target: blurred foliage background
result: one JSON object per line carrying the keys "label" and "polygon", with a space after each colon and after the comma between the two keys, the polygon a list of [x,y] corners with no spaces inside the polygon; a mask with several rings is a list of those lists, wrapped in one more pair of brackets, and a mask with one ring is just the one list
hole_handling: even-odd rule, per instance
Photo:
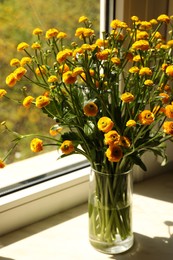
{"label": "blurred foliage background", "polygon": [[[67,33],[69,42],[76,40],[74,36],[75,31],[78,26],[78,18],[83,15],[87,16],[92,21],[97,37],[99,36],[99,27],[100,1],[86,0],[87,1],[77,0],[66,1],[58,0],[52,0],[46,1],[40,0],[34,1],[36,0],[0,0],[0,82],[0,88],[5,88],[10,96],[10,95],[19,100],[21,99],[22,92],[20,87],[15,86],[11,89],[5,85],[5,77],[12,72],[12,68],[10,67],[9,63],[12,58],[20,58],[20,53],[17,53],[16,48],[19,42],[25,41],[30,45],[33,41],[32,34],[33,28],[40,27],[44,32],[50,28],[56,28]],[[48,134],[50,126],[55,123],[45,115],[38,109],[31,108],[28,110],[21,105],[16,103],[10,102],[5,98],[0,99],[0,122],[5,121],[7,122],[8,127],[21,134],[37,133]],[[16,147],[14,152],[8,159],[7,163],[9,163],[36,155],[30,151],[29,144],[31,140],[26,140]],[[4,158],[5,154],[10,150],[12,137],[3,132],[2,127],[0,128],[0,158]],[[34,92],[37,93],[37,88],[34,86],[29,86]],[[45,148],[46,153],[49,148]]]}

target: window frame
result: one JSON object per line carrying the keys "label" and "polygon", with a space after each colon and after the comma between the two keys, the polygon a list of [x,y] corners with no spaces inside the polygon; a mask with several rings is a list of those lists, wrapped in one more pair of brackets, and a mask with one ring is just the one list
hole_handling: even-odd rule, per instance
{"label": "window frame", "polygon": [[[83,203],[87,202],[88,194],[88,187],[90,166],[86,164],[84,168],[78,167],[69,174],[61,174],[61,176],[46,181],[4,196],[0,198],[0,214],[1,218],[0,225],[0,236],[17,229],[53,215]],[[43,170],[42,174],[46,174],[47,167],[53,173],[59,169],[60,170],[70,171],[71,166],[70,159],[74,160],[74,157],[69,156],[69,157],[57,162],[57,152],[55,151],[23,161],[11,165],[9,171],[5,173],[7,179],[12,173],[11,168],[22,167],[23,171],[27,170],[28,175],[31,177],[38,173],[37,170]],[[113,18],[123,19],[124,13],[124,0],[120,1],[112,0],[100,0],[100,22],[100,32],[108,30],[108,25]],[[150,153],[145,156],[145,161],[147,162],[148,170],[147,174],[143,172],[137,167],[135,169],[134,181],[140,181],[150,176],[172,169],[171,145],[168,145],[168,158],[170,162],[167,167],[163,168],[159,166]],[[78,155],[73,165],[75,167],[85,160]],[[40,162],[40,158],[43,158],[43,166]]]}

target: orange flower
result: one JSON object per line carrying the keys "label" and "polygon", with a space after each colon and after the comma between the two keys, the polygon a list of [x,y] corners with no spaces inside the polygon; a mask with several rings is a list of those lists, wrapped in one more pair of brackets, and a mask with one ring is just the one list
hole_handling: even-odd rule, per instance
{"label": "orange flower", "polygon": [[38,96],[36,99],[36,107],[41,108],[45,107],[46,106],[50,103],[50,101],[49,97],[41,95],[42,96]]}
{"label": "orange flower", "polygon": [[139,119],[141,124],[146,125],[150,125],[154,120],[154,113],[153,113],[149,110],[146,110],[142,111],[139,115]]}
{"label": "orange flower", "polygon": [[24,98],[23,102],[23,106],[27,108],[29,108],[31,105],[34,99],[32,96],[28,96]]}
{"label": "orange flower", "polygon": [[61,127],[58,125],[54,125],[50,128],[49,132],[51,136],[56,136],[57,135],[62,131],[62,127]]}
{"label": "orange flower", "polygon": [[157,20],[160,22],[162,22],[169,23],[170,19],[167,15],[163,14],[162,14],[158,16]]}
{"label": "orange flower", "polygon": [[113,121],[109,118],[107,117],[101,117],[98,122],[97,125],[99,130],[106,133],[110,131],[110,129],[111,131],[114,125]]}
{"label": "orange flower", "polygon": [[0,89],[0,98],[7,94],[6,90],[4,89]]}
{"label": "orange flower", "polygon": [[4,168],[5,167],[5,163],[0,159],[0,168]]}
{"label": "orange flower", "polygon": [[89,102],[84,106],[83,111],[84,109],[84,114],[87,116],[91,116],[92,117],[96,116],[98,112],[98,108],[96,104],[93,102]]}
{"label": "orange flower", "polygon": [[68,57],[72,56],[72,50],[68,49],[64,49],[66,50],[63,50],[59,52],[58,53],[56,57],[56,60],[60,63],[64,62]]}
{"label": "orange flower", "polygon": [[70,71],[68,71],[64,73],[63,76],[63,82],[67,84],[71,84],[75,83],[76,79],[77,81],[77,76],[72,73],[74,72]]}
{"label": "orange flower", "polygon": [[19,67],[13,72],[15,76],[17,81],[19,81],[22,77],[27,71],[24,67]]}
{"label": "orange flower", "polygon": [[43,141],[42,140],[38,138],[35,138],[31,141],[30,146],[31,151],[35,152],[39,152],[43,150]]}
{"label": "orange flower", "polygon": [[104,138],[105,144],[109,145],[118,144],[120,140],[120,136],[117,131],[113,130],[110,131],[104,135],[105,139]]}
{"label": "orange flower", "polygon": [[165,115],[169,118],[173,118],[173,105],[167,105],[165,108]]}
{"label": "orange flower", "polygon": [[74,150],[74,146],[72,142],[73,141],[67,140],[65,140],[60,147],[60,149],[62,152],[63,153],[67,155],[73,152]]}
{"label": "orange flower", "polygon": [[119,145],[127,148],[130,147],[131,144],[129,139],[125,136],[121,136],[120,139]]}
{"label": "orange flower", "polygon": [[121,147],[115,144],[111,145],[110,145],[108,149],[107,149],[105,154],[109,161],[114,162],[119,162],[123,156],[122,149],[120,148]]}
{"label": "orange flower", "polygon": [[126,103],[132,102],[134,99],[133,93],[132,95],[130,92],[126,92],[121,95],[121,100]]}
{"label": "orange flower", "polygon": [[164,121],[163,128],[164,132],[167,134],[173,135],[173,121],[166,121],[165,123]]}
{"label": "orange flower", "polygon": [[6,83],[9,87],[13,87],[16,83],[17,82],[16,75],[13,73],[9,74],[6,78]]}
{"label": "orange flower", "polygon": [[162,101],[164,104],[168,103],[170,96],[166,93],[160,93],[159,95],[162,99]]}

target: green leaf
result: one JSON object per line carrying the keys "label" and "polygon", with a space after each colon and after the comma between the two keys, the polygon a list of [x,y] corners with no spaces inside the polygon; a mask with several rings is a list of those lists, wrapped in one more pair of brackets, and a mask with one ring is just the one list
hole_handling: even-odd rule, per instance
{"label": "green leaf", "polygon": [[131,157],[132,160],[134,164],[135,164],[141,167],[142,170],[147,171],[147,167],[146,166],[143,162],[140,157],[135,154],[135,155]]}
{"label": "green leaf", "polygon": [[87,121],[87,122],[84,126],[84,132],[87,136],[91,136],[95,134],[96,130],[95,128],[95,124],[91,121]]}

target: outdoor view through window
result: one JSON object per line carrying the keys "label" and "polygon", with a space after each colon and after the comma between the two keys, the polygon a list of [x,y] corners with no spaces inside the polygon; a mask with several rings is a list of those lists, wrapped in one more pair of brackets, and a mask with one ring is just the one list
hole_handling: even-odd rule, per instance
{"label": "outdoor view through window", "polygon": [[[20,53],[17,53],[16,48],[20,42],[25,42],[32,45],[34,39],[31,36],[34,29],[38,27],[42,29],[44,33],[51,28],[55,28],[68,34],[65,43],[76,41],[75,42],[80,40],[75,38],[75,31],[78,25],[78,18],[83,15],[87,16],[92,22],[98,38],[99,32],[99,27],[100,1],[95,1],[89,0],[85,1],[79,0],[68,1],[54,0],[45,1],[39,0],[35,1],[33,0],[23,1],[5,0],[7,1],[0,0],[0,29],[1,33],[0,46],[1,50],[0,55],[0,76],[1,88],[5,89],[9,94],[0,101],[0,119],[1,123],[5,121],[9,128],[21,134],[39,133],[44,134],[49,134],[49,130],[53,120],[49,118],[36,108],[32,107],[28,109],[22,106],[21,102],[24,97],[22,92],[22,88],[25,87],[28,95],[34,91],[35,95],[40,95],[37,86],[20,83],[14,86],[16,89],[6,86],[5,81],[6,76],[11,72],[10,61],[11,59],[16,58],[20,59]],[[21,160],[36,155],[30,150],[29,146],[30,140],[24,140],[25,144],[18,145],[12,154],[8,157],[7,164]],[[15,137],[6,134],[1,125],[0,136],[1,141],[0,150],[0,158],[4,158],[4,156],[12,146],[11,140]],[[8,101],[8,95],[14,99],[14,103]],[[50,151],[50,147],[43,150],[46,152]]]}

